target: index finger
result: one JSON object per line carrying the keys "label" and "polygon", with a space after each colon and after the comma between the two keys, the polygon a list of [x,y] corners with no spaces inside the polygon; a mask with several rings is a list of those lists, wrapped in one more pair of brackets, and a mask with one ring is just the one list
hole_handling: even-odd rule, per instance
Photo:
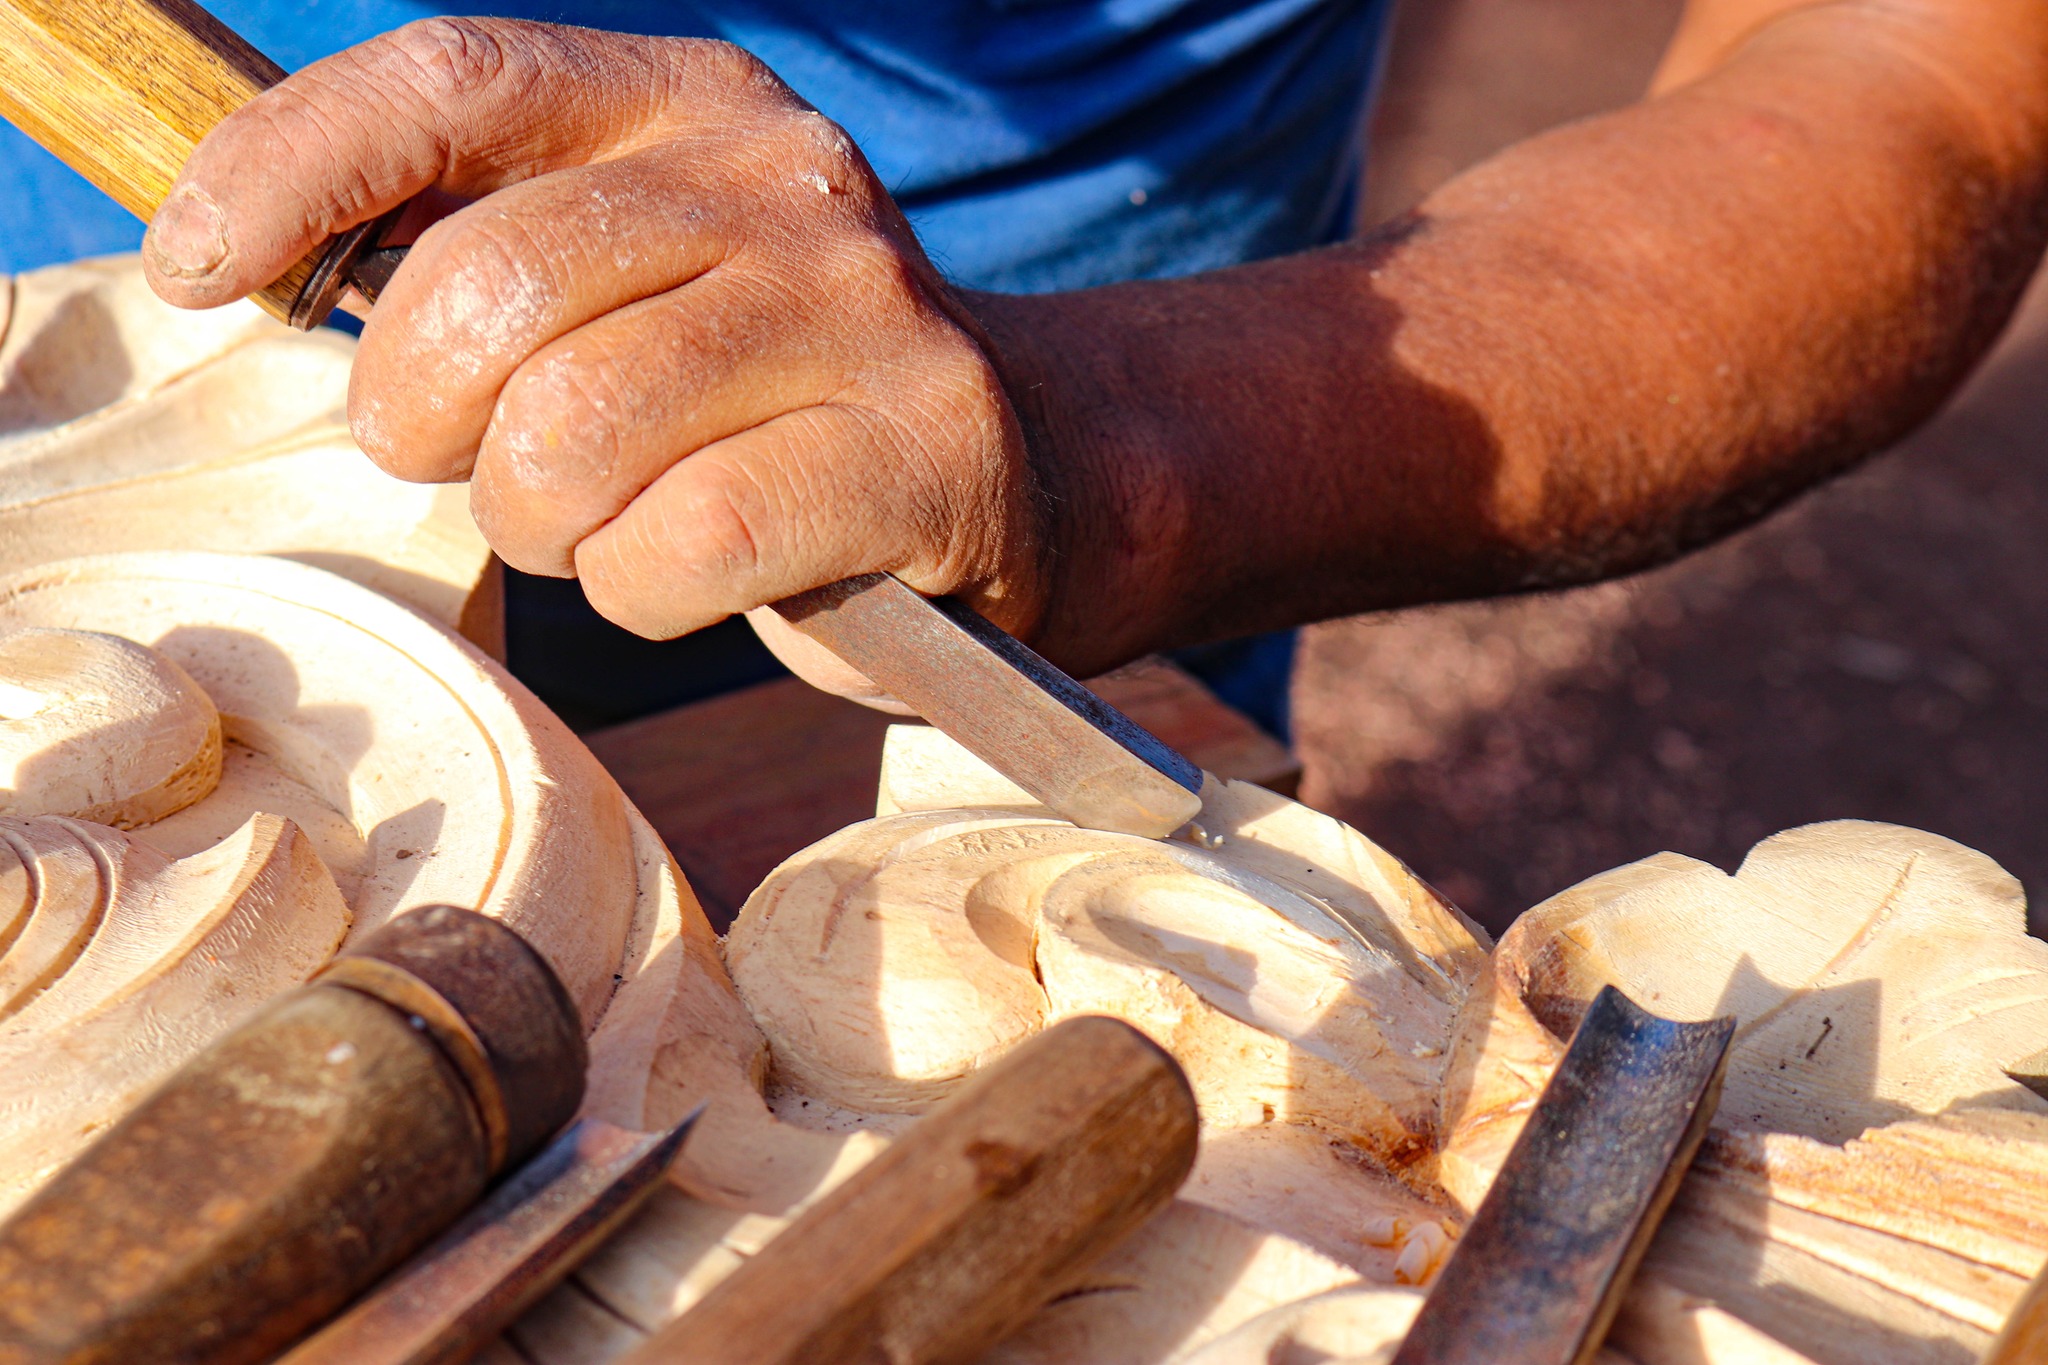
{"label": "index finger", "polygon": [[198,145],[149,228],[143,260],[152,286],[167,301],[185,307],[216,307],[261,288],[325,238],[371,219],[432,186],[468,198],[554,170],[621,156],[685,127],[691,109],[732,108],[737,100],[767,98],[783,105],[800,103],[756,59],[728,44],[705,40],[651,38],[511,20],[424,19],[310,65],[231,114]]}

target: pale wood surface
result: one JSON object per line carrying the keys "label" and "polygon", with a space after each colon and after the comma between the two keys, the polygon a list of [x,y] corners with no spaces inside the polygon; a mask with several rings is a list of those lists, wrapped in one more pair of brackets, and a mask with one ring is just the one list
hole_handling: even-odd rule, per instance
{"label": "pale wood surface", "polygon": [[[148,221],[160,206],[194,147],[225,116],[283,77],[284,72],[190,0],[0,0],[0,113],[138,217]],[[284,319],[318,258],[317,250],[252,298],[275,318]]]}
{"label": "pale wood surface", "polygon": [[[82,805],[20,826],[45,841],[18,847],[13,867],[35,870],[25,883],[0,869],[0,915],[18,926],[0,929],[0,1017],[0,1192],[18,1192],[196,1048],[326,960],[346,932],[360,935],[410,905],[448,901],[504,919],[547,957],[592,1026],[645,955],[660,918],[682,915],[688,895],[664,849],[588,751],[504,670],[446,628],[349,580],[288,560],[189,553],[112,555],[46,564],[0,578],[0,631],[35,630],[101,647],[109,634],[131,643],[118,652],[198,688],[218,720],[223,746],[218,785],[128,836],[76,819]],[[7,676],[16,705],[0,709],[0,745],[20,769],[57,756],[69,765],[133,763],[130,738],[71,695],[94,680],[79,669]],[[163,715],[191,700],[172,691],[154,702]],[[111,881],[92,879],[99,866],[129,868]],[[130,688],[131,710],[148,699]]]}
{"label": "pale wood surface", "polygon": [[[1464,1027],[1477,1093],[1491,1096],[1493,1130],[1514,1128],[1512,1089],[1532,1087],[1593,990],[1612,982],[1652,1008],[1680,1018],[1732,1012],[1741,1019],[1716,1127],[1656,1241],[1610,1344],[1646,1365],[1683,1361],[1968,1362],[1978,1358],[2048,1251],[2048,1105],[2001,1071],[2033,1051],[2048,1021],[2048,947],[2026,936],[2018,885],[1985,856],[1930,834],[1858,821],[1789,830],[1756,846],[1736,875],[1668,853],[1595,877],[1526,913],[1496,951],[1492,993],[1475,996]],[[1484,1182],[1461,1170],[1459,1196],[1469,1205]],[[1453,1116],[1452,1150],[1465,1143],[1465,1118]],[[1494,1035],[1513,1040],[1506,1052],[1487,1046]]]}
{"label": "pale wood surface", "polygon": [[970,1359],[990,1347],[1170,1198],[1194,1159],[1197,1119],[1193,1097],[1170,1057],[1125,1024],[1097,1017],[1067,1020],[995,1062],[752,1257],[699,1303],[628,1358],[646,1365],[683,1358],[709,1365],[802,1365],[819,1360],[884,1359],[903,1365]]}
{"label": "pale wood surface", "polygon": [[219,714],[203,690],[172,661],[133,642],[93,632],[0,626],[0,784],[0,816],[64,815],[126,829],[160,820],[212,793],[222,772],[222,740]]}
{"label": "pale wood surface", "polygon": [[332,955],[347,931],[351,914],[304,831],[284,818],[258,812],[217,845],[178,859],[108,827],[62,818],[0,818],[0,944],[0,1007],[0,1210],[8,1209],[138,1100],[179,1060],[238,1021],[252,1005],[302,982]]}
{"label": "pale wood surface", "polygon": [[0,573],[104,550],[201,550],[285,555],[344,575],[454,626],[493,655],[502,655],[502,606],[493,559],[468,513],[464,487],[407,485],[372,467],[349,437],[343,410],[355,343],[339,333],[296,334],[242,303],[199,314],[173,309],[153,298],[132,255],[28,272],[5,282],[0,321]]}
{"label": "pale wood surface", "polygon": [[[752,899],[731,941],[737,991],[705,922],[679,907],[668,939],[626,986],[594,1040],[592,1109],[619,1122],[662,1123],[702,1097],[712,1106],[673,1175],[685,1197],[657,1198],[640,1219],[515,1329],[511,1338],[535,1362],[605,1360],[682,1312],[977,1068],[1058,1018],[1098,1011],[1131,1017],[1188,1068],[1203,1106],[1203,1150],[1181,1199],[989,1356],[1002,1361],[1168,1360],[1273,1307],[1338,1284],[1425,1282],[1448,1249],[1456,1210],[1427,1187],[1430,1072],[1444,1064],[1462,989],[1485,970],[1484,948],[1456,914],[1355,833],[1267,791],[1211,782],[1203,848],[1081,832],[1030,810],[909,811],[848,830],[788,863]],[[976,1026],[985,989],[1004,979],[1019,989],[1007,1033]],[[1046,964],[1046,985],[1025,990],[1017,956]],[[988,773],[961,769],[959,791],[987,790]],[[926,772],[923,789],[934,802],[948,795]]]}
{"label": "pale wood surface", "polygon": [[[716,924],[729,924],[738,907],[775,865],[801,848],[874,813],[884,734],[897,718],[824,694],[793,679],[777,681],[594,732],[585,739],[669,844]],[[1299,771],[1287,749],[1216,698],[1183,670],[1155,659],[1091,682],[1092,687],[1210,772],[1289,791]]]}
{"label": "pale wood surface", "polygon": [[1791,831],[1759,845],[1737,877],[1669,854],[1602,875],[1533,910],[1496,952],[1388,855],[1339,823],[1251,787],[1215,785],[1197,848],[1130,841],[1061,826],[941,738],[908,730],[890,742],[882,805],[897,812],[837,834],[782,866],[748,904],[726,947],[736,991],[708,939],[665,980],[643,974],[633,1056],[601,1048],[597,1069],[650,1120],[697,1094],[715,1093],[710,1142],[675,1174],[693,1199],[663,1200],[514,1335],[532,1361],[606,1360],[687,1307],[937,1098],[1053,1018],[1092,1009],[1127,1017],[1176,1053],[1203,1104],[1203,1149],[1182,1199],[986,1358],[1003,1362],[1372,1361],[1391,1347],[1451,1244],[1594,990],[1609,980],[1669,1015],[1742,1015],[1724,1109],[1607,1344],[1609,1365],[1842,1365],[1871,1361],[1963,1365],[1981,1353],[2048,1253],[2048,1106],[2000,1071],[2034,1050],[2048,1018],[2048,971],[2010,878],[1979,854],[1913,830],[1849,823]]}

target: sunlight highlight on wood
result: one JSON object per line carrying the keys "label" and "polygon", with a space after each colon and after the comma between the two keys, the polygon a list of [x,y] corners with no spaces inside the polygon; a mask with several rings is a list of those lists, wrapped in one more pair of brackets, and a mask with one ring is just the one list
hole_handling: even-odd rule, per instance
{"label": "sunlight highlight on wood", "polygon": [[1133,1021],[1176,1054],[1196,1085],[1205,1123],[1196,1171],[1176,1204],[987,1357],[988,1361],[1246,1365],[1298,1359],[1366,1365],[1391,1353],[1425,1285],[1504,1156],[1586,1002],[1607,981],[1671,1016],[1743,1015],[1723,1109],[1600,1358],[1608,1365],[1960,1365],[1981,1351],[2048,1251],[2048,1106],[2002,1073],[2048,1026],[2048,959],[2024,934],[2015,888],[1987,859],[1931,835],[1853,822],[1792,831],[1759,845],[1737,877],[1667,854],[1599,876],[1538,906],[1491,955],[1458,915],[1357,832],[1256,787],[1211,782],[1202,829],[1178,845],[1074,830],[931,731],[901,726],[888,740],[878,818],[842,831],[785,863],[751,899],[724,948],[737,991],[716,974],[708,936],[680,958],[667,1002],[634,1001],[647,1113],[666,1115],[661,1059],[673,1057],[682,1086],[719,1092],[727,1134],[677,1176],[698,1199],[664,1201],[514,1333],[540,1365],[607,1359],[683,1309],[901,1126],[1003,1050],[1066,1014],[1103,1010]]}
{"label": "sunlight highlight on wood", "polygon": [[169,659],[130,641],[89,631],[0,628],[0,816],[66,815],[127,829],[157,821],[209,795],[219,784],[223,764],[219,715],[203,690]]}
{"label": "sunlight highlight on wood", "polygon": [[341,574],[425,611],[490,650],[502,652],[502,605],[490,552],[471,520],[463,487],[407,484],[382,473],[363,456],[348,433],[344,409],[355,342],[338,332],[297,333],[243,303],[199,313],[171,308],[148,291],[136,256],[117,256],[30,271],[0,282],[0,539],[0,573],[102,551],[208,550],[288,555]]}
{"label": "sunlight highlight on wood", "polygon": [[[89,796],[128,792],[129,834],[78,819],[82,797],[60,803],[67,815],[0,820],[0,1203],[12,1202],[191,1053],[272,995],[304,980],[345,941],[415,904],[441,901],[475,907],[516,927],[550,960],[593,1027],[653,935],[656,921],[689,898],[665,851],[595,761],[551,714],[475,648],[410,609],[323,570],[278,559],[189,553],[117,555],[50,563],[0,578],[0,682],[18,719],[0,720],[0,752],[91,777]],[[202,737],[212,734],[218,783],[151,821],[134,803]]]}

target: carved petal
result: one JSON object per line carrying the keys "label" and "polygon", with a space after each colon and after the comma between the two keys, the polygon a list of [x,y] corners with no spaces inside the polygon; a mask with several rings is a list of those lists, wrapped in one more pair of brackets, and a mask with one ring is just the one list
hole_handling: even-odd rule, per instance
{"label": "carved petal", "polygon": [[1891,826],[1842,821],[1784,832],[1756,846],[1735,875],[1668,853],[1596,877],[1531,910],[1501,941],[1491,993],[1476,992],[1465,1019],[1480,1102],[1455,1127],[1442,1167],[1468,1201],[1482,1190],[1549,1065],[1545,1059],[1601,984],[1614,983],[1651,1008],[1678,1018],[1733,1012],[1741,1020],[1715,1130],[1658,1236],[1610,1341],[1644,1365],[1698,1365],[1702,1362],[1945,1365],[1977,1359],[2048,1248],[2048,1106],[2001,1069],[2038,1050],[2048,1029],[2048,946],[2026,937],[2019,886],[1988,858],[1939,837]]}
{"label": "carved petal", "polygon": [[0,626],[0,782],[0,816],[66,815],[126,829],[158,820],[208,795],[220,780],[222,762],[221,720],[206,693],[174,662],[133,641],[92,631]]}
{"label": "carved petal", "polygon": [[1561,1036],[1601,983],[1616,983],[1647,1007],[1678,1019],[1732,1012],[1741,1020],[1720,1113],[1721,1126],[1799,1133],[1837,1143],[1898,1118],[1939,1113],[1959,1103],[2048,1114],[2048,1106],[2001,1070],[2048,1044],[2048,945],[2026,937],[2020,885],[1988,858],[1950,840],[1894,826],[1846,821],[1789,830],[1757,844],[1734,877],[1690,859],[1666,853],[1584,882],[1528,912],[1501,942],[1501,966],[1540,1020]]}

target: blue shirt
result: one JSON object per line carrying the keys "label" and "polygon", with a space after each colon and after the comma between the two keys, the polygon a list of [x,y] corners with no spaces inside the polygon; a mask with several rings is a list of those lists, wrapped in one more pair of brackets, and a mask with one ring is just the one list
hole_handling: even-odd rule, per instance
{"label": "blue shirt", "polygon": [[[1377,66],[1390,0],[928,0],[916,5],[822,0],[497,0],[493,13],[636,32],[724,37],[750,49],[855,138],[904,208],[941,270],[969,287],[1037,291],[1191,272],[1308,247],[1343,236],[1357,177],[1357,134]],[[142,229],[131,217],[14,130],[0,125],[0,270],[12,272],[79,256],[134,249]],[[416,0],[210,0],[215,13],[288,69],[426,14],[471,11]]]}

